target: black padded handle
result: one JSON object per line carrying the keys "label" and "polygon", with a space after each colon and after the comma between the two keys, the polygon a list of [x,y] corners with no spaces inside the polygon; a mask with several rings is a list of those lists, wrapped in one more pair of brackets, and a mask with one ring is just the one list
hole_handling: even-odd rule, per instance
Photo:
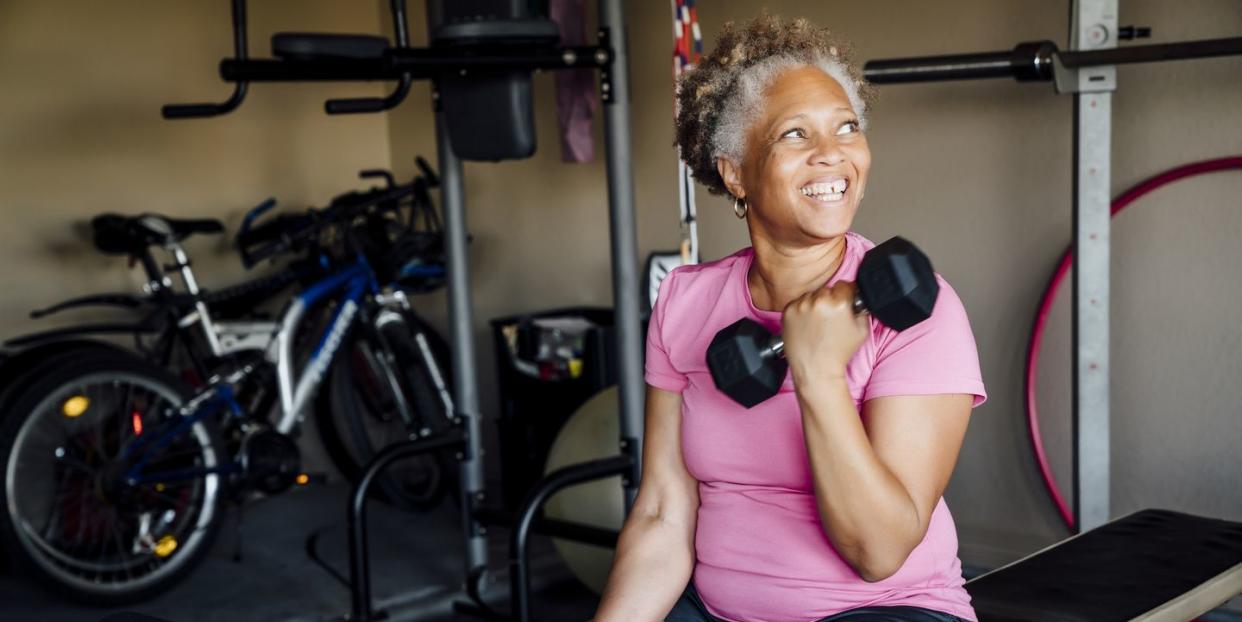
{"label": "black padded handle", "polygon": [[223,104],[219,104],[201,103],[202,104],[169,104],[162,106],[161,111],[163,118],[168,119],[174,119],[204,117],[216,116],[224,114],[231,111],[235,107],[229,107]]}
{"label": "black padded handle", "polygon": [[341,99],[329,100],[325,102],[325,111],[329,114],[349,114],[378,112],[388,109],[384,99],[374,98],[356,98],[354,99]]}
{"label": "black padded handle", "polygon": [[[218,103],[167,104],[161,107],[162,117],[166,119],[176,119],[210,117],[226,114],[236,109],[244,100],[247,90],[247,82],[238,80],[231,96],[226,101]],[[246,60],[248,56],[246,31],[247,27],[246,0],[231,0],[231,12],[234,41],[234,60]]]}

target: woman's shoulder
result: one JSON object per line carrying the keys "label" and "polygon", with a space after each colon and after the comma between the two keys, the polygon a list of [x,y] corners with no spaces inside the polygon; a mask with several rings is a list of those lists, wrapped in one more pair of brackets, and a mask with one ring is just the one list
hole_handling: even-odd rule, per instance
{"label": "woman's shoulder", "polygon": [[694,264],[686,264],[676,267],[665,277],[665,281],[661,286],[661,297],[667,290],[670,295],[682,294],[692,291],[718,289],[727,284],[741,264],[749,261],[753,251],[749,246],[720,259]]}

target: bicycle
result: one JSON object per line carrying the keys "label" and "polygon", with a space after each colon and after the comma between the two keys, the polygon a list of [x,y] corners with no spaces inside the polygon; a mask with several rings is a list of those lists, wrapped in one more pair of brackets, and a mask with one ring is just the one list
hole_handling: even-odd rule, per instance
{"label": "bicycle", "polygon": [[[34,320],[70,310],[89,308],[118,308],[138,314],[134,320],[82,324],[36,332],[4,341],[5,356],[0,371],[6,385],[17,385],[44,359],[67,351],[115,347],[99,337],[128,333],[133,339],[133,350],[145,358],[173,370],[193,384],[201,383],[217,360],[246,351],[261,350],[267,333],[252,324],[254,307],[313,273],[311,265],[297,261],[276,273],[218,290],[200,290],[182,241],[195,235],[223,233],[223,224],[213,219],[177,219],[150,213],[133,216],[106,213],[91,219],[93,245],[103,254],[126,256],[132,264],[141,265],[147,275],[142,293],[114,292],[75,297],[29,313]],[[157,249],[164,251],[172,262],[163,266],[152,253]],[[168,274],[177,271],[184,286],[178,292]]]}
{"label": "bicycle", "polygon": [[[296,282],[308,283],[323,272],[328,258],[315,247],[275,274],[219,290],[200,290],[181,241],[195,234],[224,232],[223,224],[215,220],[180,220],[156,214],[129,216],[102,214],[92,220],[93,242],[103,254],[124,256],[147,271],[143,294],[109,293],[77,297],[31,313],[35,319],[73,308],[104,306],[134,310],[141,314],[137,321],[79,325],[30,334],[4,342],[9,354],[0,363],[0,387],[21,387],[49,357],[113,347],[95,336],[131,333],[135,350],[145,358],[173,371],[196,389],[219,368],[261,356],[275,324],[255,315],[253,308]],[[351,339],[349,365],[332,365],[327,390],[319,392],[315,410],[323,442],[334,465],[351,480],[379,449],[403,435],[391,423],[392,403],[380,392],[358,388],[376,385],[374,355],[364,339]],[[390,275],[406,293],[430,292],[444,284],[440,223],[428,191],[440,182],[424,159],[415,159],[421,173],[405,186],[398,186],[391,172],[375,169],[361,171],[360,178],[383,178],[387,188],[348,192],[332,199],[332,205],[372,203],[387,191],[388,211],[409,211],[409,218],[396,237],[405,242],[402,257],[431,260],[402,264],[400,273]],[[271,198],[248,212],[236,241],[247,269],[259,263],[246,249],[281,236],[284,228],[302,226],[306,214],[282,214],[255,226],[257,220],[276,205]],[[377,487],[378,497],[403,509],[424,509],[436,503],[436,496],[417,492],[436,488],[416,485],[403,493],[399,471],[385,475]],[[437,361],[447,371],[448,349],[443,339],[412,312],[405,320],[424,334]],[[263,390],[269,379],[258,378],[246,392],[248,412],[268,412],[273,406],[274,393]],[[393,253],[386,245],[394,221],[371,219],[386,228],[359,232],[374,256]],[[430,467],[408,464],[403,475],[417,479]],[[179,271],[184,291],[176,291],[167,272]],[[153,255],[154,248],[164,250],[172,263],[163,266]],[[0,409],[11,400],[11,390],[0,392]]]}
{"label": "bicycle", "polygon": [[[340,197],[329,206],[270,227],[268,237],[251,235],[243,256],[249,264],[305,248],[338,247],[338,256],[320,255],[326,274],[292,298],[272,324],[262,360],[250,360],[214,374],[196,394],[163,368],[134,356],[103,350],[52,357],[14,401],[0,427],[0,465],[4,465],[4,485],[0,489],[0,541],[34,574],[78,598],[105,603],[131,602],[175,583],[199,562],[220,530],[225,493],[279,494],[296,484],[300,477],[298,448],[291,437],[344,346],[363,340],[371,350],[376,386],[387,388],[395,419],[408,436],[431,436],[453,424],[453,402],[426,332],[402,290],[391,285],[402,277],[421,272],[434,276],[435,265],[407,261],[401,253],[414,243],[407,238],[377,240],[361,234],[394,230],[393,213],[414,190],[403,185]],[[268,369],[275,388],[275,420],[247,410],[237,399],[250,380],[263,377]],[[328,316],[313,348],[301,358],[294,347],[302,325],[319,307]],[[443,480],[429,477],[414,484],[443,493]],[[199,321],[208,327],[211,314],[200,311]],[[442,471],[443,456],[427,472]]]}

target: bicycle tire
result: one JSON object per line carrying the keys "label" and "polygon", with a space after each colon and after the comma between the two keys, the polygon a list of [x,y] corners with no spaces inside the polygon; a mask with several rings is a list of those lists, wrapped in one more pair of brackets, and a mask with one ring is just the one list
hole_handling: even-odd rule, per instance
{"label": "bicycle tire", "polygon": [[[142,421],[149,431],[176,424],[175,420],[160,421],[161,404],[174,408],[189,397],[183,386],[166,371],[128,354],[100,351],[67,352],[48,359],[24,389],[13,393],[6,417],[0,423],[0,463],[4,477],[0,490],[0,541],[12,564],[25,570],[38,581],[77,601],[116,606],[140,601],[174,586],[196,567],[209,552],[221,526],[225,483],[221,474],[185,482],[130,486],[116,483],[125,464],[114,456],[115,464],[101,457],[122,451],[126,419]],[[179,467],[184,463],[210,466],[229,459],[210,421],[204,419],[166,447],[152,450],[153,459]],[[78,396],[89,396],[89,406],[69,422],[68,403]],[[113,399],[124,385],[126,399],[109,404],[107,386],[111,383]],[[56,481],[50,488],[36,476],[51,472]],[[144,429],[134,422],[131,431],[135,439]],[[44,506],[36,501],[51,492],[55,493]],[[155,512],[159,512],[156,529],[148,530]],[[92,449],[84,449],[87,435],[93,435]],[[99,551],[90,561],[80,552]],[[76,525],[76,540],[65,537]],[[41,508],[51,514],[41,524]],[[44,451],[55,445],[54,457]],[[48,430],[63,430],[63,438]],[[107,521],[107,533],[97,526]]]}

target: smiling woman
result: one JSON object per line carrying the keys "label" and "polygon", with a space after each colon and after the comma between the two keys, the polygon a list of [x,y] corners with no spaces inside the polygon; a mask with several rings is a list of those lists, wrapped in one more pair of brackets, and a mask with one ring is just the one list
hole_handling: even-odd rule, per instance
{"label": "smiling woman", "polygon": [[875,92],[851,62],[848,44],[835,39],[827,29],[815,27],[806,20],[797,20],[787,24],[773,16],[762,16],[740,29],[728,24],[721,33],[714,51],[686,76],[679,90],[679,112],[677,122],[677,141],[697,180],[717,195],[729,191],[717,171],[717,159],[723,156],[739,163],[743,158],[748,131],[765,107],[765,92],[776,78],[790,69],[814,67],[833,79],[844,93],[849,111],[856,115],[860,130],[866,127],[865,113],[874,100]]}
{"label": "smiling woman", "polygon": [[[667,622],[861,620],[975,620],[957,556],[956,528],[942,496],[961,448],[971,408],[986,399],[972,332],[960,299],[942,278],[930,319],[901,332],[854,312],[855,280],[864,254],[875,245],[850,229],[867,184],[872,157],[864,131],[871,90],[848,60],[847,47],[805,20],[788,22],[766,15],[737,27],[726,25],[714,51],[679,84],[678,145],[696,179],[714,193],[733,197],[735,214],[745,219],[752,245],[720,260],[675,268],[661,284],[648,331],[646,371],[648,390],[642,481],[633,509],[622,531],[597,620],[663,620]],[[704,355],[715,334],[741,317],[782,335],[789,373],[775,395],[746,409],[715,387]]]}
{"label": "smiling woman", "polygon": [[860,115],[856,113],[845,88],[833,77],[815,65],[790,68],[777,75],[765,90],[764,107],[755,115],[743,137],[749,150],[741,159],[723,152],[717,158],[717,171],[738,205],[746,205],[739,213],[754,212],[750,219],[751,239],[813,244],[824,239],[839,238],[847,232],[862,198],[871,161],[870,151],[861,127]]}

